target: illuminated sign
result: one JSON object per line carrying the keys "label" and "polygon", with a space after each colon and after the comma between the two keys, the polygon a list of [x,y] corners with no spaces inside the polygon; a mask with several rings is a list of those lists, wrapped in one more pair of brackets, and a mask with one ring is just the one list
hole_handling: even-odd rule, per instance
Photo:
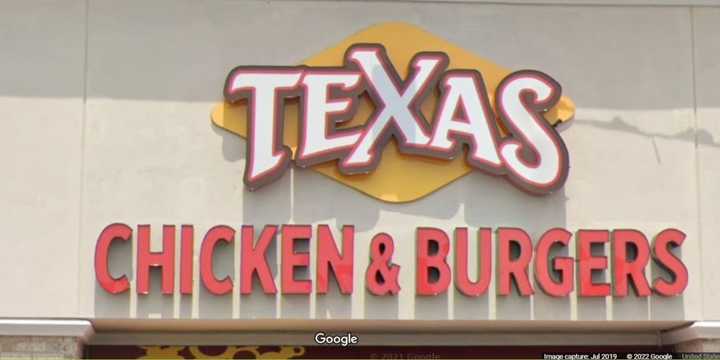
{"label": "illuminated sign", "polygon": [[[463,227],[454,229],[452,233],[436,228],[418,227],[414,243],[398,242],[397,247],[410,245],[416,251],[415,294],[431,296],[447,292],[452,282],[462,295],[472,297],[487,295],[491,277],[495,276],[496,295],[511,296],[513,281],[520,296],[529,296],[540,290],[551,296],[566,297],[576,290],[580,297],[627,296],[632,287],[638,296],[646,297],[654,293],[664,296],[680,295],[688,285],[688,269],[673,251],[684,243],[686,235],[678,229],[665,229],[655,235],[652,244],[642,232],[632,229],[602,230],[579,230],[574,234],[563,228],[549,229],[534,241],[526,231],[519,228],[503,227],[497,229],[481,228],[475,232]],[[253,293],[253,283],[258,281],[265,294],[327,294],[332,272],[341,294],[350,295],[355,289],[355,228],[348,224],[335,234],[329,225],[316,225],[268,225],[261,228],[246,225],[237,229],[224,225],[214,226],[205,233],[200,247],[199,262],[199,280],[207,291],[216,295],[230,294],[237,285],[241,295]],[[110,247],[114,242],[137,241],[136,292],[147,295],[150,291],[150,270],[158,267],[162,272],[162,294],[173,294],[175,290],[175,275],[179,273],[179,293],[193,294],[194,246],[194,229],[192,225],[181,225],[179,242],[176,238],[177,228],[173,225],[164,225],[162,231],[163,249],[157,253],[150,250],[151,225],[139,225],[134,229],[125,224],[116,223],[108,226],[99,235],[95,255],[95,272],[98,283],[107,292],[117,294],[130,291],[129,274],[111,274],[109,267]],[[403,269],[392,261],[397,250],[392,234],[378,232],[370,240],[370,261],[365,271],[364,285],[369,293],[379,296],[392,296],[401,291],[398,278]],[[220,278],[213,272],[213,259],[219,243],[234,243],[237,238],[241,242],[239,250],[240,269],[238,274]],[[280,247],[279,285],[268,261],[268,249]],[[315,257],[314,279],[296,279],[296,268],[308,268],[311,264],[311,255]],[[568,248],[573,240],[578,253],[574,256],[550,256],[552,248]],[[469,242],[476,242],[478,265],[473,270],[469,266]],[[316,242],[316,252],[301,251],[297,245],[301,239]],[[592,253],[592,246],[610,244],[612,256]],[[595,282],[592,276],[595,271],[610,275],[612,282]],[[651,279],[646,271],[652,262],[666,274],[653,272]],[[455,251],[452,264],[447,263],[451,249]],[[179,259],[176,263],[176,249],[179,245]]]}
{"label": "illuminated sign", "polygon": [[509,71],[410,25],[398,23],[375,25],[350,37],[340,44],[325,51],[297,66],[238,66],[229,73],[224,88],[225,103],[216,107],[212,116],[214,124],[247,138],[247,146],[244,182],[251,191],[277,180],[293,161],[298,167],[311,168],[376,198],[392,202],[412,201],[428,194],[474,169],[505,177],[517,187],[534,194],[550,193],[563,185],[568,175],[569,161],[568,150],[554,126],[573,117],[574,107],[569,99],[561,96],[561,85],[547,74],[533,70]]}

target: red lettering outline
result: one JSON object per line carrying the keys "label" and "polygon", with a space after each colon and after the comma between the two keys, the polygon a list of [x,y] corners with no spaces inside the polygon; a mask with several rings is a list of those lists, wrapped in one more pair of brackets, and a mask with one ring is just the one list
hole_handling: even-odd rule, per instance
{"label": "red lettering outline", "polygon": [[306,66],[236,66],[228,75],[224,89],[225,99],[230,103],[234,103],[242,99],[247,99],[247,116],[248,120],[246,146],[247,157],[244,176],[244,182],[249,190],[252,191],[279,178],[289,166],[292,156],[292,150],[283,143],[284,134],[284,109],[286,99],[301,96],[296,83],[293,87],[280,87],[275,90],[275,102],[273,111],[274,133],[272,146],[274,156],[281,156],[280,162],[273,167],[253,177],[250,172],[253,167],[255,155],[254,147],[255,143],[253,132],[255,121],[255,106],[256,92],[255,88],[232,89],[232,85],[240,74],[283,74],[299,72],[301,78]]}
{"label": "red lettering outline", "polygon": [[[408,87],[420,73],[414,69],[418,61],[425,59],[434,59],[439,61],[421,87],[409,103],[408,108],[416,123],[423,133],[429,138],[428,122],[420,110],[421,105],[430,93],[429,89],[434,89],[441,75],[445,70],[449,61],[448,56],[441,52],[419,52],[411,60],[409,64],[410,69],[406,80],[401,80],[388,57],[385,47],[381,44],[357,43],[348,48],[345,55],[346,66],[364,73],[361,66],[351,59],[351,53],[362,50],[374,52],[385,72],[389,77],[398,94],[404,94]],[[396,129],[395,118],[376,136],[370,150],[370,159],[366,162],[359,164],[347,164],[348,156],[344,157],[338,165],[339,171],[343,174],[348,175],[364,173],[369,173],[377,167],[381,158],[380,154],[392,137],[396,138],[399,151],[410,154],[416,154],[425,147],[408,144],[402,132]],[[364,126],[366,130],[372,127],[377,118],[387,106],[370,80],[365,76],[368,91],[367,92],[375,106],[374,112]],[[365,131],[356,144],[362,143],[369,132]]]}
{"label": "red lettering outline", "polygon": [[[505,163],[502,154],[502,148],[508,144],[517,144],[519,149],[525,149],[524,155],[528,156],[528,149],[535,158],[539,156],[534,146],[508,116],[502,102],[502,94],[508,83],[521,77],[530,77],[543,82],[551,89],[551,94],[546,101],[536,103],[537,94],[527,90],[520,93],[524,98],[521,102],[536,124],[543,130],[553,143],[560,158],[560,162],[557,173],[553,181],[548,185],[539,184],[525,178],[510,167],[506,166],[510,182],[522,190],[534,195],[547,194],[563,186],[567,178],[569,170],[569,155],[566,145],[554,127],[547,123],[542,114],[552,108],[559,100],[562,92],[561,85],[551,77],[539,71],[533,70],[521,70],[512,73],[504,78],[499,84],[495,93],[496,108],[498,112],[498,117],[509,131],[510,135],[505,137],[498,148],[501,160]],[[537,167],[519,154],[518,159],[528,167]]]}

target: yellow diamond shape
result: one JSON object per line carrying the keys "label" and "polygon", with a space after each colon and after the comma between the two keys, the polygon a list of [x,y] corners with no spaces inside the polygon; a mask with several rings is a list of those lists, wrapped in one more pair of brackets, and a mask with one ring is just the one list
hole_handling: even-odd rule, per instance
{"label": "yellow diamond shape", "polygon": [[[396,203],[414,201],[431,193],[474,170],[465,161],[465,156],[460,156],[450,161],[400,153],[394,140],[389,142],[376,169],[368,174],[342,175],[336,165],[337,161],[330,161],[309,168],[328,177],[380,200]],[[406,78],[410,61],[416,53],[426,51],[437,51],[446,53],[450,59],[448,69],[476,69],[482,74],[492,103],[495,89],[502,79],[512,71],[473,54],[417,27],[406,23],[392,22],[374,25],[347,38],[338,44],[302,62],[309,66],[342,66],[346,49],[355,43],[378,43],[384,45],[391,61],[401,78]],[[212,119],[214,124],[242,137],[247,138],[247,108],[245,100],[235,104],[223,103],[213,108]],[[294,101],[285,105],[284,142],[296,154],[298,136],[298,106]],[[575,113],[575,106],[569,98],[563,96],[556,106],[544,114],[549,124],[570,121]],[[351,127],[364,124],[369,118],[374,108],[371,102],[364,96],[353,119],[341,127]],[[421,109],[427,119],[431,119],[437,99],[431,95],[422,105]],[[504,130],[499,123],[500,130],[504,135]],[[259,191],[271,191],[271,189],[263,189]]]}

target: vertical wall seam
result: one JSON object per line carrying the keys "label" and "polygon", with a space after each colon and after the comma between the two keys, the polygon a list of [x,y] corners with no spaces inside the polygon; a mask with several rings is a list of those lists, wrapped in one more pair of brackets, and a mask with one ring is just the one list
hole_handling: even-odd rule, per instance
{"label": "vertical wall seam", "polygon": [[703,291],[704,281],[703,250],[701,204],[701,198],[700,163],[698,133],[698,112],[697,89],[696,60],[695,26],[694,6],[689,6],[690,34],[690,38],[691,50],[690,54],[692,79],[691,80],[692,87],[691,91],[693,102],[694,148],[695,164],[696,221],[700,271],[699,277],[700,285],[700,299],[701,319],[693,319],[700,320],[704,317],[705,312],[704,289]]}
{"label": "vertical wall seam", "polygon": [[[82,250],[83,231],[84,221],[84,202],[85,180],[85,133],[87,113],[88,64],[89,22],[89,0],[84,0],[85,10],[84,16],[83,63],[82,94],[81,126],[80,133],[80,164],[78,206],[78,236],[77,251],[78,259],[82,259],[83,255]],[[82,310],[82,299],[85,297],[80,293],[85,289],[82,285],[84,279],[82,266],[78,264],[77,273],[76,311],[79,315]]]}

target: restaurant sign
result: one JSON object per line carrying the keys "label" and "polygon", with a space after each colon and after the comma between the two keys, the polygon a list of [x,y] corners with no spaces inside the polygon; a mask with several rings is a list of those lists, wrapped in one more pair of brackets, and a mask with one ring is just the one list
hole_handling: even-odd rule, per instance
{"label": "restaurant sign", "polygon": [[212,120],[216,125],[246,138],[245,185],[252,191],[279,179],[292,162],[302,168],[310,168],[373,197],[390,202],[408,202],[422,197],[474,170],[504,177],[519,188],[533,194],[547,194],[563,186],[568,176],[569,154],[555,125],[572,120],[574,105],[569,98],[561,96],[561,85],[549,75],[535,70],[510,71],[408,24],[388,23],[374,26],[349,37],[341,43],[295,66],[239,66],[230,71],[224,86],[225,102],[213,109]]}
{"label": "restaurant sign", "polygon": [[[571,121],[575,107],[570,99],[561,95],[561,85],[548,74],[534,70],[511,71],[470,53],[416,27],[401,23],[385,23],[368,28],[296,66],[239,66],[231,70],[224,85],[224,102],[213,109],[212,123],[247,139],[244,182],[250,190],[271,186],[293,162],[388,203],[415,201],[476,169],[506,179],[520,189],[536,195],[547,194],[563,186],[568,176],[570,157],[557,125]],[[414,291],[418,296],[445,294],[452,283],[463,296],[486,296],[492,283],[498,296],[510,296],[514,284],[520,296],[530,296],[539,290],[556,297],[567,297],[575,290],[580,297],[627,296],[632,287],[638,296],[682,294],[688,283],[688,271],[677,253],[687,236],[673,227],[656,232],[652,244],[645,233],[631,229],[582,229],[574,233],[562,228],[551,228],[533,239],[527,231],[516,227],[443,229],[423,226],[415,227],[415,238],[396,241],[391,233],[379,232],[366,236],[370,261],[359,270],[355,262],[356,229],[351,224],[334,229],[327,225],[218,225],[204,232],[196,264],[195,227],[168,225],[162,227],[162,251],[150,251],[150,225],[114,224],[107,226],[99,235],[95,255],[95,274],[100,287],[113,295],[130,291],[129,274],[112,274],[109,267],[112,243],[136,242],[135,292],[148,295],[151,268],[162,270],[162,294],[192,294],[198,281],[213,295],[226,295],[238,288],[241,295],[250,294],[256,281],[266,294],[326,294],[333,277],[341,294],[351,294],[360,285],[376,296],[393,296],[402,291]],[[401,289],[399,275],[409,270],[392,261],[396,251],[415,251],[415,289]],[[220,276],[213,271],[215,252],[235,248],[240,273]],[[281,256],[276,274],[268,260],[268,249],[280,249]],[[311,278],[295,278],[297,268],[309,268],[314,263]],[[471,249],[477,249],[477,267],[469,261]],[[298,241],[311,241],[314,245],[301,250]],[[358,286],[355,274],[361,270],[366,276]],[[596,273],[606,274],[609,282],[597,281]],[[217,246],[238,243],[234,248]]]}
{"label": "restaurant sign", "polygon": [[[511,227],[470,229],[462,227],[448,230],[429,227],[417,227],[414,241],[395,241],[392,235],[384,232],[376,233],[369,241],[370,261],[364,271],[364,286],[370,294],[390,297],[402,290],[398,280],[403,268],[393,262],[393,255],[400,250],[414,249],[416,258],[414,291],[417,295],[439,295],[447,292],[451,283],[466,297],[487,296],[492,277],[495,276],[496,295],[511,296],[513,283],[521,296],[529,296],[540,290],[551,296],[567,297],[576,289],[579,297],[627,296],[632,288],[638,296],[672,296],[681,294],[688,284],[688,270],[674,252],[684,243],[686,236],[682,231],[670,228],[655,234],[652,244],[644,233],[631,229],[582,229],[574,233],[562,228],[549,229],[535,240],[525,230]],[[162,251],[150,251],[151,225],[139,225],[134,229],[126,224],[116,223],[108,226],[99,235],[95,255],[95,272],[98,283],[107,293],[118,294],[130,291],[129,274],[111,274],[109,267],[112,244],[118,242],[136,241],[136,290],[138,294],[150,294],[150,269],[155,268],[162,270],[162,294],[175,294],[177,273],[180,294],[193,294],[194,268],[199,265],[199,281],[208,292],[217,295],[229,295],[237,286],[241,295],[251,294],[257,281],[265,294],[327,294],[332,277],[342,294],[350,295],[356,288],[355,242],[356,232],[354,226],[344,226],[336,233],[328,225],[268,225],[260,228],[248,225],[236,229],[226,225],[214,226],[206,232],[200,245],[199,264],[195,264],[195,231],[193,225],[182,225],[178,242],[176,225],[165,225],[162,229]],[[218,251],[226,251],[233,246],[219,247],[220,243],[233,244],[237,239],[240,243],[239,249],[240,271],[236,275],[217,276],[212,265]],[[274,276],[267,249],[280,249],[279,276]],[[296,277],[297,269],[310,269],[311,257],[315,257],[314,279]],[[572,241],[577,250],[575,256],[558,256],[551,250],[568,249]],[[476,251],[477,267],[470,268],[469,255],[471,242]],[[316,251],[301,250],[300,241],[314,241]],[[648,276],[648,268],[652,262],[664,272]],[[593,273],[609,274],[610,282],[598,282]],[[597,246],[606,249],[609,244],[611,256],[593,251]],[[454,249],[453,262],[447,260]],[[179,261],[176,261],[176,248],[179,248]]]}

